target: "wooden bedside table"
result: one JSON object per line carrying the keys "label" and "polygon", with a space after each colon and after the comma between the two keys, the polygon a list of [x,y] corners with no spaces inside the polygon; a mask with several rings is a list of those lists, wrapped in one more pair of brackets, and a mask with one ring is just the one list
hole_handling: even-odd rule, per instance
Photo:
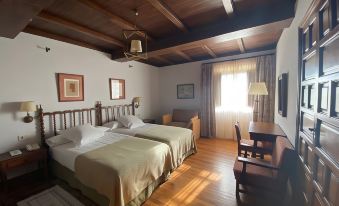
{"label": "wooden bedside table", "polygon": [[12,157],[8,152],[3,154],[0,154],[0,173],[1,181],[3,184],[5,190],[7,190],[7,173],[12,170],[19,167],[32,163],[36,162],[39,163],[39,169],[42,167],[44,171],[45,178],[47,179],[48,177],[47,155],[47,149],[43,147],[40,148],[40,149],[29,151],[25,149],[21,149],[22,153],[21,155],[14,156]]}

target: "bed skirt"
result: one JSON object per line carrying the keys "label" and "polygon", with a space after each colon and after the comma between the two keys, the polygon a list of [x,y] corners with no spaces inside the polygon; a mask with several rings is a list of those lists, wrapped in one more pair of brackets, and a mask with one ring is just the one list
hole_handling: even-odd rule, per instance
{"label": "bed skirt", "polygon": [[[95,190],[84,185],[76,178],[74,172],[65,167],[56,161],[51,159],[50,164],[51,170],[56,177],[67,182],[71,187],[80,190],[82,194],[91,200],[95,203],[101,206],[108,206],[109,204],[109,199],[106,197],[96,192]],[[140,205],[148,199],[156,188],[167,180],[169,176],[169,174],[164,174],[156,180],[141,192],[136,198],[129,202],[126,206],[138,206]]]}

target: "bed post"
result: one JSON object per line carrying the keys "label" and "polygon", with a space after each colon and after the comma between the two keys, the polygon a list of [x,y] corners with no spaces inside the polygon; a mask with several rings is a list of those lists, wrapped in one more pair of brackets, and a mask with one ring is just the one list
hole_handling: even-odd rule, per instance
{"label": "bed post", "polygon": [[40,129],[41,143],[42,146],[47,146],[45,139],[45,132],[44,121],[44,117],[43,110],[41,104],[40,104],[38,109],[38,113],[40,125]]}
{"label": "bed post", "polygon": [[102,106],[101,101],[97,101],[95,106],[96,120],[97,126],[102,126]]}
{"label": "bed post", "polygon": [[132,115],[135,115],[135,111],[136,105],[134,99],[132,101]]}

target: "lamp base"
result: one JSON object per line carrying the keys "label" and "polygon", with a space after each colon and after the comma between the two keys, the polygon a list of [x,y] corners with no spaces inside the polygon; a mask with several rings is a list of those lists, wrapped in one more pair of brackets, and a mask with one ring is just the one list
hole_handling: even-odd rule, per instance
{"label": "lamp base", "polygon": [[25,123],[29,123],[33,121],[33,117],[28,114],[26,114],[28,115],[24,117],[23,120]]}

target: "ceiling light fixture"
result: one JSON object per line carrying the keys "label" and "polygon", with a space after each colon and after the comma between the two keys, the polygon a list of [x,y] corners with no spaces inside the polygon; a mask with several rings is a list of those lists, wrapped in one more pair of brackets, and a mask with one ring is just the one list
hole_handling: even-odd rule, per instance
{"label": "ceiling light fixture", "polygon": [[123,30],[123,37],[126,43],[124,50],[124,53],[127,59],[132,60],[148,59],[147,52],[147,34],[145,31],[137,29],[136,23],[138,15],[139,15],[137,8],[135,11],[135,29],[133,30]]}

